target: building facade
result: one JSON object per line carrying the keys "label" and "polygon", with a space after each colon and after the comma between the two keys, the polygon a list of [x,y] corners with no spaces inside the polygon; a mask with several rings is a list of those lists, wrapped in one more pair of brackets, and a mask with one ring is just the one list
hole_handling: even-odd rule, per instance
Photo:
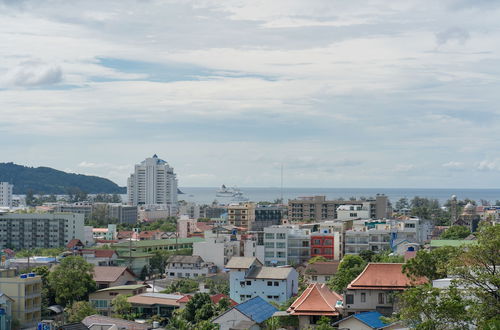
{"label": "building facade", "polygon": [[9,207],[9,208],[13,206],[12,202],[13,194],[13,185],[7,182],[0,182],[0,207]]}
{"label": "building facade", "polygon": [[33,273],[17,275],[15,269],[0,269],[0,291],[9,296],[13,301],[11,306],[12,308],[12,318],[17,319],[20,323],[22,328],[27,328],[36,326],[41,319],[41,299],[42,281],[41,277]]}
{"label": "building facade", "polygon": [[321,256],[329,260],[339,260],[341,255],[340,233],[336,232],[332,233],[327,233],[315,232],[311,233],[311,237],[310,241],[311,247],[311,257]]}
{"label": "building facade", "polygon": [[228,224],[241,228],[249,230],[251,229],[255,221],[255,210],[256,206],[255,203],[242,203],[240,204],[232,204],[228,206]]}
{"label": "building facade", "polygon": [[10,213],[0,213],[0,248],[9,248],[18,250],[23,249],[64,247],[73,239],[78,239],[84,242],[84,218],[83,214],[74,214],[62,213],[46,214],[34,213],[30,214]]}
{"label": "building facade", "polygon": [[127,186],[128,202],[129,205],[146,205],[165,204],[173,207],[177,207],[177,179],[172,167],[165,161],[160,159],[155,154],[152,158],[147,158],[139,164],[135,165],[135,172],[129,177]]}
{"label": "building facade", "polygon": [[166,263],[165,272],[167,278],[194,278],[201,277],[216,273],[217,267],[212,263],[206,262],[199,256],[194,255],[190,256],[174,255],[169,257]]}
{"label": "building facade", "polygon": [[341,205],[358,206],[368,211],[369,218],[376,219],[388,218],[391,214],[391,209],[387,196],[378,193],[375,198],[359,200],[326,200],[325,196],[302,197],[293,200],[289,200],[288,205],[288,217],[290,221],[313,221],[318,222],[326,220],[332,220],[339,219],[338,216],[337,210]]}
{"label": "building facade", "polygon": [[271,205],[258,205],[255,209],[255,220],[252,225],[251,230],[256,231],[263,231],[264,228],[275,225],[280,225],[283,217],[284,210],[282,207]]}
{"label": "building facade", "polygon": [[279,266],[292,264],[296,265],[301,264],[309,260],[311,256],[310,243],[310,229],[302,229],[295,225],[281,225],[264,228],[264,261],[266,266]]}

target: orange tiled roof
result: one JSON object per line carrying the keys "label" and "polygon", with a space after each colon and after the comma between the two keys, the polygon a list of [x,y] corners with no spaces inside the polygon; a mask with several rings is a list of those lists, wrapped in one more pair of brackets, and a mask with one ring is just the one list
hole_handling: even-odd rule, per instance
{"label": "orange tiled roof", "polygon": [[421,284],[426,282],[425,278],[420,279],[412,283],[411,279],[402,272],[403,263],[369,263],[360,275],[350,283],[347,289],[357,289],[390,290],[403,290],[415,284]]}
{"label": "orange tiled roof", "polygon": [[314,283],[309,285],[299,298],[296,299],[288,309],[287,312],[292,315],[315,315],[336,316],[340,314],[335,305],[338,300],[343,300],[342,296],[330,290],[325,284]]}

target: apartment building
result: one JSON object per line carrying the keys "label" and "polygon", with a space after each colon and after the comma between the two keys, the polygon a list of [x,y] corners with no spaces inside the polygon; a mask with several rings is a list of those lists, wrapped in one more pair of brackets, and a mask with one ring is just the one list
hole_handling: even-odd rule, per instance
{"label": "apartment building", "polygon": [[13,185],[7,182],[0,182],[0,207],[9,207],[9,208],[13,206],[13,200],[12,202],[13,196]]}
{"label": "apartment building", "polygon": [[18,250],[23,249],[64,247],[73,239],[78,239],[84,242],[84,218],[83,214],[77,214],[59,213],[49,214],[33,213],[29,214],[13,213],[0,213],[0,248],[7,247]]}
{"label": "apartment building", "polygon": [[228,206],[228,224],[244,229],[249,230],[251,229],[255,221],[255,215],[256,203],[241,203],[239,204],[232,204]]}
{"label": "apartment building", "polygon": [[275,225],[280,225],[283,217],[284,212],[284,208],[280,206],[272,205],[258,205],[255,209],[255,220],[253,224],[251,229],[254,231],[263,231],[264,228]]}
{"label": "apartment building", "polygon": [[161,159],[155,154],[153,157],[147,158],[139,164],[135,165],[134,173],[130,175],[127,186],[128,202],[129,205],[147,205],[164,204],[176,209],[178,200],[177,179],[173,169],[167,162]]}
{"label": "apartment building", "polygon": [[340,232],[327,233],[321,232],[313,232],[310,237],[311,247],[311,257],[321,256],[327,259],[332,260],[340,260],[342,253],[342,248],[340,236],[342,236]]}
{"label": "apartment building", "polygon": [[17,275],[15,269],[0,269],[0,292],[2,292],[8,296],[13,300],[11,307],[12,307],[12,317],[20,322],[22,328],[35,327],[41,319],[41,300],[42,281],[41,276],[36,275],[35,273],[23,274]]}
{"label": "apartment building", "polygon": [[264,228],[264,261],[266,266],[278,266],[292,264],[298,265],[303,263],[310,259],[310,229],[303,229],[296,225],[280,225]]}
{"label": "apartment building", "polygon": [[298,272],[292,267],[265,267],[257,258],[247,257],[233,257],[225,267],[229,269],[230,287],[230,298],[239,303],[246,301],[258,296],[269,302],[283,303],[298,292]]}
{"label": "apartment building", "polygon": [[178,255],[174,255],[169,257],[166,263],[165,271],[166,277],[171,279],[178,278],[192,278],[203,277],[217,272],[217,268],[214,264],[209,262],[205,262],[200,256],[195,255],[189,256]]}
{"label": "apartment building", "polygon": [[375,198],[373,198],[362,200],[326,200],[326,196],[298,197],[300,198],[288,201],[288,217],[290,221],[295,221],[299,222],[306,221],[313,221],[318,222],[326,220],[332,220],[339,219],[338,216],[337,210],[341,205],[349,205],[358,206],[369,211],[369,218],[376,219],[388,218],[391,213],[390,205],[387,196],[378,193]]}

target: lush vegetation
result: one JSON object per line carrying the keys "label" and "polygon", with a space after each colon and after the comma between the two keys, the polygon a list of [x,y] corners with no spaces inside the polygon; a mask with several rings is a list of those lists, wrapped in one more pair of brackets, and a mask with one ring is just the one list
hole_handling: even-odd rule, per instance
{"label": "lush vegetation", "polygon": [[443,239],[459,240],[465,238],[471,234],[471,232],[468,227],[462,226],[452,226],[446,230],[441,236],[440,238]]}
{"label": "lush vegetation", "polygon": [[142,231],[150,231],[159,230],[165,232],[176,232],[176,226],[177,218],[172,216],[165,219],[160,219],[156,221],[152,222],[145,222],[130,224],[118,224],[118,230],[131,230],[136,227]]}
{"label": "lush vegetation", "polygon": [[430,283],[417,286],[407,290],[399,296],[401,308],[396,318],[415,329],[465,329],[473,326],[482,329],[500,329],[500,294],[498,290],[500,286],[500,277],[498,273],[500,266],[500,226],[483,226],[478,235],[478,244],[459,249],[441,248],[431,252],[417,253],[416,262],[409,262],[404,271],[414,276],[427,276],[430,280],[447,276],[454,279],[449,288],[444,289],[434,288]]}
{"label": "lush vegetation", "polygon": [[199,283],[196,281],[191,279],[183,278],[182,278],[172,282],[162,293],[177,293],[177,292],[185,294],[189,293],[193,293],[199,290]]}
{"label": "lush vegetation", "polygon": [[97,310],[95,308],[90,302],[86,301],[75,301],[67,310],[66,312],[68,316],[67,317],[68,322],[73,323],[80,322],[86,317],[92,315],[97,314]]}
{"label": "lush vegetation", "polygon": [[67,250],[64,248],[35,248],[33,249],[26,250],[26,249],[16,252],[16,257],[25,258],[35,256],[41,256],[54,257],[58,256],[63,252]]}
{"label": "lush vegetation", "polygon": [[117,185],[111,181],[107,179],[95,176],[90,176],[65,172],[46,167],[38,167],[36,168],[19,165],[12,163],[0,163],[0,182],[11,182],[14,186],[14,194],[27,194],[30,190],[37,194],[67,194],[73,189],[77,189],[89,193],[125,193],[126,189]]}
{"label": "lush vegetation", "polygon": [[337,272],[331,279],[328,283],[328,286],[334,291],[340,294],[346,289],[349,283],[353,280],[362,272],[365,267],[367,263],[364,259],[357,255],[346,255],[341,261],[338,268]]}

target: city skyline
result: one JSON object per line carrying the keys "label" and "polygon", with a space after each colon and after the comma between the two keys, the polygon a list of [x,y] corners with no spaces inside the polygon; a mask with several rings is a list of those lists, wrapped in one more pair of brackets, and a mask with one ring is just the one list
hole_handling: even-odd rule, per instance
{"label": "city skyline", "polygon": [[5,46],[0,49],[0,136],[2,143],[1,161],[30,166],[46,166],[65,171],[107,177],[123,187],[135,164],[155,153],[175,168],[180,186],[230,186],[279,187],[282,164],[286,187],[360,187],[497,188],[500,180],[499,104],[500,70],[500,3],[493,1],[446,0],[438,3],[427,1],[346,3],[341,1],[282,1],[264,2],[232,1],[109,1],[105,2],[0,1],[0,39]]}

